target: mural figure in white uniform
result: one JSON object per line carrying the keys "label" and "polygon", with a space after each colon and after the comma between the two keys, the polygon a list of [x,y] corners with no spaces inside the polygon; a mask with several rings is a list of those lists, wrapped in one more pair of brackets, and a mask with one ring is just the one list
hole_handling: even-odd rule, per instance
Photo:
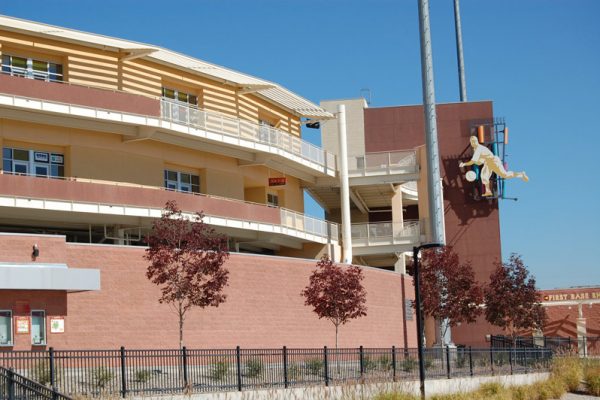
{"label": "mural figure in white uniform", "polygon": [[[470,136],[470,144],[474,151],[473,155],[470,161],[466,162],[460,162],[459,166],[462,168],[473,165],[483,165],[481,172],[481,180],[485,188],[485,193],[481,196],[488,197],[493,195],[490,186],[490,178],[493,172],[500,177],[505,179],[520,178],[527,183],[529,179],[525,172],[520,172],[506,171],[499,157],[493,154],[491,150],[485,146],[479,143],[477,136]],[[467,174],[467,180],[471,181],[475,179],[475,175],[471,170]]]}

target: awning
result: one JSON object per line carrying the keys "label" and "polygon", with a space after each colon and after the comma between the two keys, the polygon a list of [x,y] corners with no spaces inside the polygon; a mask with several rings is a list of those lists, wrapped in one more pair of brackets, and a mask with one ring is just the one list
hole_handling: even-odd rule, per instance
{"label": "awning", "polygon": [[77,291],[85,291],[100,290],[100,270],[96,269],[86,269],[70,268],[65,264],[33,263],[0,263],[0,290],[4,289],[21,290],[54,290]]}

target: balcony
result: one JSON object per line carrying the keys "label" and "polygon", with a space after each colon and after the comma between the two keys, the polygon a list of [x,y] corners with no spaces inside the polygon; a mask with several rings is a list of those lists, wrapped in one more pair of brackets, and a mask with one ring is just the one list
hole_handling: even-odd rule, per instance
{"label": "balcony", "polygon": [[202,110],[163,99],[160,101],[162,119],[175,125],[171,129],[178,130],[175,126],[181,125],[206,131],[207,138],[247,148],[253,148],[263,152],[277,154],[316,169],[324,169],[330,175],[335,176],[336,161],[334,155],[312,144],[286,132],[269,126],[263,125],[213,112]]}
{"label": "balcony", "polygon": [[388,176],[394,176],[412,174],[417,174],[419,170],[415,150],[402,150],[404,151],[370,153],[360,156],[352,156],[348,158],[348,170],[349,178],[360,178]]}
{"label": "balcony", "polygon": [[[314,181],[319,177],[336,175],[336,159],[334,155],[298,137],[281,130],[226,115],[177,104],[166,100],[160,100],[124,92],[94,88],[64,83],[45,82],[0,74],[0,117],[77,128],[116,133],[124,136],[124,142],[143,140],[155,140],[238,158],[242,164],[263,164],[308,181]],[[51,120],[47,115],[55,116]]]}
{"label": "balcony", "polygon": [[412,250],[412,247],[419,244],[421,240],[422,230],[422,224],[417,220],[406,220],[402,222],[357,223],[352,225],[351,230],[353,250],[353,254],[357,256],[381,254],[402,252]]}
{"label": "balcony", "polygon": [[307,216],[290,210],[239,200],[201,194],[171,191],[158,187],[116,182],[75,178],[58,179],[6,174],[1,174],[0,179],[0,207],[11,208],[10,215],[4,210],[2,214],[3,218],[34,219],[56,222],[74,221],[79,223],[122,224],[133,226],[149,226],[152,218],[159,218],[165,203],[170,200],[175,200],[180,208],[186,213],[191,214],[197,211],[203,211],[205,215],[204,221],[229,235],[247,238],[258,237],[271,243],[292,247],[301,247],[302,242],[331,243],[338,243],[339,230],[337,224]]}

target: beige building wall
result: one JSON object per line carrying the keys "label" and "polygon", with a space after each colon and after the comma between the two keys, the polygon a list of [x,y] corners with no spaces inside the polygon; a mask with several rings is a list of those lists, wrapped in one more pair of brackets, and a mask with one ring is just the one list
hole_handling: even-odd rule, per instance
{"label": "beige building wall", "polygon": [[0,119],[0,142],[3,147],[8,147],[60,153],[65,155],[65,176],[81,178],[123,182],[162,187],[164,183],[164,170],[168,169],[200,175],[201,192],[212,195],[266,204],[266,192],[275,191],[280,195],[280,206],[299,212],[303,212],[303,192],[300,180],[288,176],[286,185],[272,188],[268,187],[268,178],[283,174],[263,166],[239,166],[237,159],[149,140],[129,143],[123,142],[120,135],[38,124],[10,120]]}
{"label": "beige building wall", "polygon": [[[337,114],[339,104],[345,104],[346,108],[346,123],[348,152],[348,157],[357,156],[361,156],[365,154],[364,116],[364,109],[368,107],[364,98],[352,99],[321,101],[320,106],[331,113]],[[321,122],[321,129],[322,147],[326,150],[335,154],[339,154],[338,124],[337,119],[334,119]],[[352,168],[351,163],[348,168]]]}
{"label": "beige building wall", "polygon": [[129,54],[106,50],[0,30],[0,53],[49,61],[63,65],[64,81],[75,84],[122,91],[144,95],[159,99],[162,94],[162,87],[172,88],[197,96],[200,108],[256,122],[263,120],[284,131],[300,137],[301,133],[300,117],[252,93],[240,94],[239,88],[214,80],[202,75],[142,58],[122,60]]}

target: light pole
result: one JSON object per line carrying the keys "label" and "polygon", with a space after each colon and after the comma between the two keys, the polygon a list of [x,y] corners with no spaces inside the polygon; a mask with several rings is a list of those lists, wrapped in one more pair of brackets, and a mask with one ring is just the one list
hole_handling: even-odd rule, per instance
{"label": "light pole", "polygon": [[425,371],[424,367],[423,330],[423,317],[421,300],[420,285],[419,253],[422,249],[426,249],[438,247],[443,247],[443,244],[437,243],[430,243],[413,247],[413,258],[415,290],[416,313],[417,321],[417,338],[418,352],[419,374],[421,399],[425,400]]}

